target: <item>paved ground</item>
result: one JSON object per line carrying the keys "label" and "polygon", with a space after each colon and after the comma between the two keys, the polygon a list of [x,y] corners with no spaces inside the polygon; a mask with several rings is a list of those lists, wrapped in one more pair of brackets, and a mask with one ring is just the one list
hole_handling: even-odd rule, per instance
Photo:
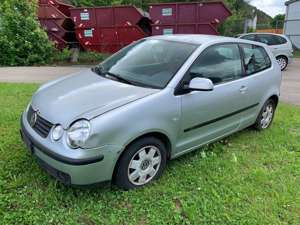
{"label": "paved ground", "polygon": [[[33,83],[43,83],[49,80],[72,73],[74,73],[86,68],[88,66],[70,66],[66,67],[4,67],[0,68],[0,82],[10,82]],[[287,102],[300,106],[300,59],[296,59],[287,69],[283,74],[283,80],[281,94],[281,100]]]}
{"label": "paved ground", "polygon": [[67,75],[73,73],[78,72],[83,69],[87,67],[85,66],[65,66],[63,67],[0,67],[0,82],[6,82],[27,83],[43,83],[47,81],[52,80],[61,76]]}
{"label": "paved ground", "polygon": [[295,59],[293,63],[287,67],[286,71],[284,71],[283,76],[283,80],[281,88],[281,98],[280,96],[281,101],[283,101],[291,103],[300,106],[300,59]]}

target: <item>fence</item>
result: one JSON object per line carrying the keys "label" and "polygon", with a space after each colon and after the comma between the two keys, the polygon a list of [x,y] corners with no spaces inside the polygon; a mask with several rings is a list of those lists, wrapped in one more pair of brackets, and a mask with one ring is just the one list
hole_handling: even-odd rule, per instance
{"label": "fence", "polygon": [[257,29],[256,32],[259,33],[270,33],[279,34],[283,34],[283,29],[278,29],[272,28],[270,29]]}

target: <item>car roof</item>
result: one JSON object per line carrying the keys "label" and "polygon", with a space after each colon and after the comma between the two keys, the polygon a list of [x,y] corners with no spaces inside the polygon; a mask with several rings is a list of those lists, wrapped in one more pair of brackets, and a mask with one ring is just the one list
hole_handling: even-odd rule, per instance
{"label": "car roof", "polygon": [[256,33],[245,33],[237,35],[239,36],[254,35],[260,34],[267,35],[273,35],[285,37],[285,35],[281,34],[272,33],[262,32],[258,32]]}
{"label": "car roof", "polygon": [[171,35],[166,35],[152,36],[147,39],[165,40],[168,41],[173,41],[185,43],[200,45],[213,42],[240,42],[239,39],[221,36],[211,35],[191,34],[175,34]]}

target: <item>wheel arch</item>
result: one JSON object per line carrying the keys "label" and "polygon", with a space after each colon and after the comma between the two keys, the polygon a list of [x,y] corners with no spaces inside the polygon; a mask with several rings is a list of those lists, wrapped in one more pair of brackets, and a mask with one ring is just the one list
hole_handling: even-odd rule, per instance
{"label": "wheel arch", "polygon": [[278,95],[275,95],[275,94],[271,96],[267,99],[272,99],[274,101],[275,105],[275,107],[277,107],[279,100],[279,99]]}
{"label": "wheel arch", "polygon": [[149,131],[138,136],[129,141],[125,146],[122,152],[119,154],[117,159],[113,168],[112,181],[114,182],[115,175],[116,171],[116,169],[123,154],[125,154],[127,147],[133,143],[134,142],[142,138],[149,137],[154,137],[162,141],[166,148],[167,152],[167,160],[169,160],[171,158],[172,146],[170,139],[165,133],[158,131]]}
{"label": "wheel arch", "polygon": [[285,58],[287,61],[287,63],[289,63],[289,59],[287,55],[281,53],[281,54],[276,55],[275,59],[276,58],[277,59],[281,57]]}

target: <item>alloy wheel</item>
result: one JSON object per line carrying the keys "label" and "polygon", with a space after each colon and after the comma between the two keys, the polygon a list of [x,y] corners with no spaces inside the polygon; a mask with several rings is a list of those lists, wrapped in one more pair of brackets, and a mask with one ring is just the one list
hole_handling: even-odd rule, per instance
{"label": "alloy wheel", "polygon": [[279,57],[277,60],[278,63],[282,71],[283,70],[286,68],[287,64],[286,59],[282,57]]}
{"label": "alloy wheel", "polygon": [[160,167],[161,161],[161,155],[160,151],[156,146],[150,145],[142,148],[138,150],[132,158],[129,164],[128,169],[128,178],[131,183],[135,185],[140,186],[145,184],[149,182],[154,178],[158,171]]}
{"label": "alloy wheel", "polygon": [[269,105],[266,105],[263,111],[260,122],[261,124],[261,128],[264,129],[268,128],[270,125],[271,124],[274,112],[274,109],[272,104],[267,104]]}

